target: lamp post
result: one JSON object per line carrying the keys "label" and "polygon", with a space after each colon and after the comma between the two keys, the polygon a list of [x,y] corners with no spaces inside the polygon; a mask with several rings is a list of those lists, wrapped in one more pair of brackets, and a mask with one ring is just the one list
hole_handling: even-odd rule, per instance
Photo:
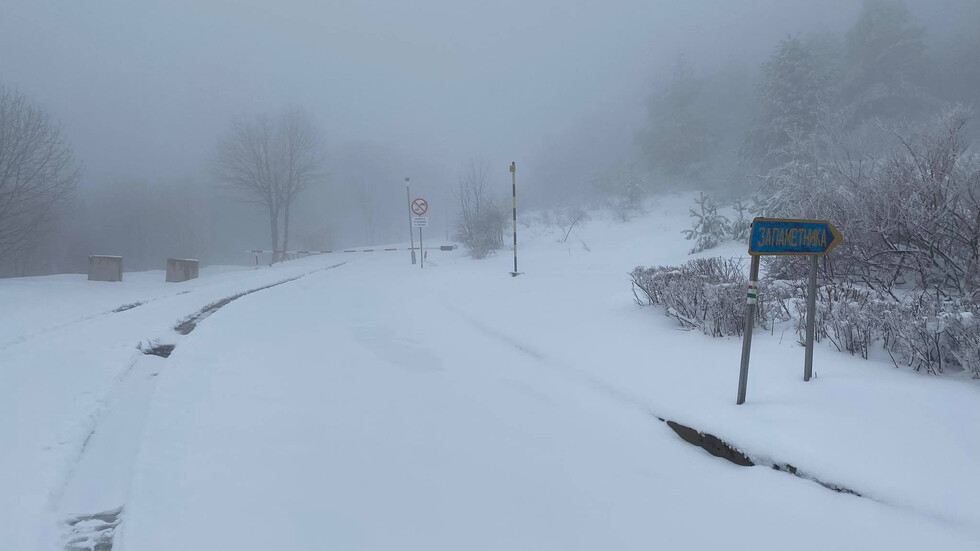
{"label": "lamp post", "polygon": [[411,250],[411,264],[416,265],[416,254],[414,246],[414,234],[412,224],[411,196],[410,191],[410,178],[405,176],[406,193],[409,223]]}

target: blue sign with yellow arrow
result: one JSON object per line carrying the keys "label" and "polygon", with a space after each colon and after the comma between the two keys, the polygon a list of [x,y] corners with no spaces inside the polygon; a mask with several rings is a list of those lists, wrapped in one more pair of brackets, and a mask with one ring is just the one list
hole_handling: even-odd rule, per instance
{"label": "blue sign with yellow arrow", "polygon": [[752,223],[750,235],[749,255],[812,255],[817,256],[826,255],[843,240],[841,233],[830,222],[823,220],[810,220],[757,218]]}

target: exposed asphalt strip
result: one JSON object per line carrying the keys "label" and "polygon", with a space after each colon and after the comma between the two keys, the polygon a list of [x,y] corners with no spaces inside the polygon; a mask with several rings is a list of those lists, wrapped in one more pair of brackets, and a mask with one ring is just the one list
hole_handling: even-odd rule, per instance
{"label": "exposed asphalt strip", "polygon": [[[105,401],[106,411],[101,414],[85,439],[64,488],[59,493],[63,499],[65,494],[91,495],[84,490],[92,486],[99,487],[110,485],[111,481],[92,479],[107,467],[123,463],[131,457],[120,453],[121,448],[130,448],[130,454],[137,448],[142,424],[120,423],[120,419],[133,416],[134,404],[147,404],[154,388],[148,379],[158,374],[152,364],[134,362]],[[76,513],[64,514],[60,523],[63,528],[62,544],[65,551],[111,551],[116,531],[124,516],[124,505],[94,513]],[[177,324],[173,329],[182,335],[190,334],[199,323],[222,307],[244,296],[291,282],[312,274],[338,267],[347,262],[333,265],[239,293],[209,304]],[[145,346],[141,343],[138,347],[145,355],[169,357],[176,344],[160,344]],[[112,470],[125,477],[128,471],[123,468]],[[118,311],[124,311],[139,305],[135,304]],[[95,471],[85,466],[96,465]],[[119,446],[121,440],[130,445]],[[72,507],[63,503],[62,507]]]}
{"label": "exposed asphalt strip", "polygon": [[[188,335],[196,328],[198,324],[221,308],[234,301],[245,296],[294,281],[312,274],[342,266],[348,262],[343,262],[329,266],[249,290],[227,297],[207,305],[197,312],[178,323],[173,329],[181,335]],[[141,343],[138,347],[145,355],[154,355],[166,358],[170,356],[176,346],[175,344],[150,344],[145,346]]]}
{"label": "exposed asphalt strip", "polygon": [[200,322],[221,308],[234,301],[242,297],[303,278],[309,275],[341,266],[348,262],[340,262],[340,263],[316,270],[260,287],[243,292],[217,301],[206,306],[197,313],[189,317],[173,328],[182,335],[186,335],[192,332]]}
{"label": "exposed asphalt strip", "polygon": [[836,492],[853,495],[859,497],[865,497],[856,491],[836,484],[827,482],[802,472],[792,465],[787,463],[779,463],[758,458],[751,458],[737,448],[725,441],[711,434],[702,432],[677,422],[658,417],[656,418],[665,423],[686,442],[703,449],[712,455],[726,460],[739,466],[750,467],[758,465],[768,466],[775,470],[788,473],[803,479],[811,481]]}

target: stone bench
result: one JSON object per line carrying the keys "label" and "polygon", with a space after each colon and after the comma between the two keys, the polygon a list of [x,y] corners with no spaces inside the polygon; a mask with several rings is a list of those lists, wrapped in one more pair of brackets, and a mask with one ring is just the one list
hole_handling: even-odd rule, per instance
{"label": "stone bench", "polygon": [[166,282],[181,282],[197,278],[199,273],[199,261],[195,259],[181,259],[169,258],[167,262]]}
{"label": "stone bench", "polygon": [[95,281],[120,282],[123,280],[123,257],[119,256],[95,255],[89,256],[88,271],[88,281]]}

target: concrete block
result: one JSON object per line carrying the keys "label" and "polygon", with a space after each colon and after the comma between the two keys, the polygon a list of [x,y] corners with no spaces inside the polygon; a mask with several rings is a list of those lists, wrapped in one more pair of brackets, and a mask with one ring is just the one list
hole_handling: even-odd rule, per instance
{"label": "concrete block", "polygon": [[121,282],[123,279],[123,257],[119,256],[95,255],[89,256],[88,271],[88,280],[95,281]]}
{"label": "concrete block", "polygon": [[167,262],[166,282],[181,282],[197,278],[199,273],[199,261],[194,259],[179,259],[169,258]]}

